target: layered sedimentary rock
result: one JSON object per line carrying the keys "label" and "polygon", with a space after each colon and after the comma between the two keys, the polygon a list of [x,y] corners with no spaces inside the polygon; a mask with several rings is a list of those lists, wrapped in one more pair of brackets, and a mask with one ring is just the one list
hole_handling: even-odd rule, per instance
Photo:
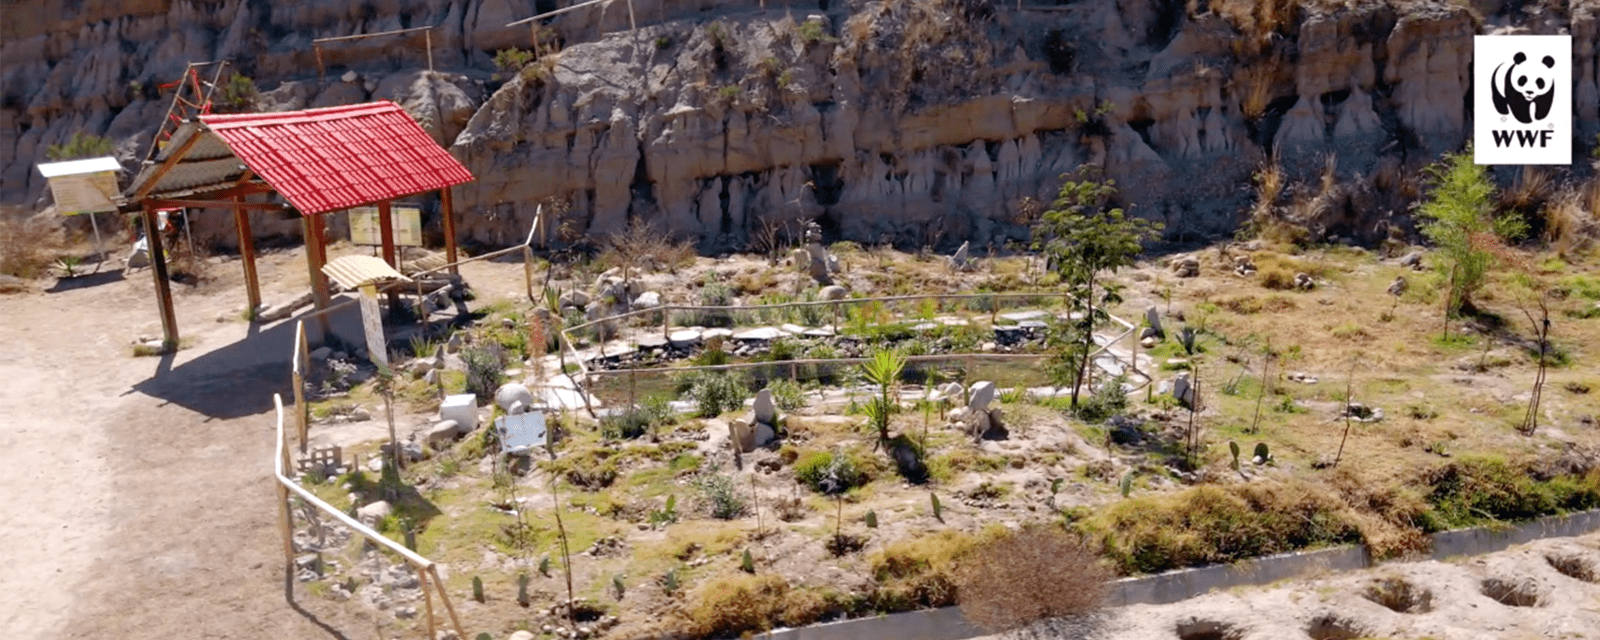
{"label": "layered sedimentary rock", "polygon": [[[1248,201],[1248,177],[1275,156],[1292,174],[1309,175],[1332,163],[1342,177],[1408,172],[1465,141],[1471,129],[1469,92],[1473,34],[1571,32],[1575,46],[1575,106],[1589,139],[1600,126],[1600,0],[1580,0],[1557,7],[1531,4],[1365,1],[1321,9],[1315,2],[1278,16],[1256,2],[1147,0],[1065,3],[1046,13],[975,0],[823,2],[762,10],[756,1],[635,2],[631,18],[622,2],[574,11],[540,26],[543,41],[564,45],[520,71],[495,69],[495,51],[532,45],[534,30],[505,24],[570,2],[549,0],[338,0],[310,3],[140,1],[127,3],[37,1],[9,6],[0,55],[0,201],[38,206],[49,202],[33,164],[78,130],[112,137],[128,161],[141,154],[171,101],[156,85],[176,79],[188,61],[227,59],[263,91],[259,107],[283,110],[390,98],[402,104],[479,177],[456,193],[465,239],[495,245],[521,239],[540,204],[562,199],[571,206],[559,226],[570,237],[617,232],[638,219],[701,242],[707,250],[742,247],[762,227],[817,217],[834,239],[999,246],[1028,234],[1016,217],[1023,197],[1050,201],[1061,174],[1083,163],[1101,164],[1139,214],[1162,220],[1177,237],[1229,230]],[[323,46],[321,79],[312,39],[433,24],[431,74],[420,34]]]}

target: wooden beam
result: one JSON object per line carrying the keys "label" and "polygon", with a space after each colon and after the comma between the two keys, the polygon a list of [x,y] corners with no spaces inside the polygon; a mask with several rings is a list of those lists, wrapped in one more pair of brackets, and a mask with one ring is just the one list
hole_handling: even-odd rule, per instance
{"label": "wooden beam", "polygon": [[[392,217],[392,207],[390,201],[386,200],[377,204],[383,260],[390,266],[398,269],[396,250]],[[391,289],[387,295],[387,303],[391,313],[396,309],[399,303],[399,295],[397,291]]]}
{"label": "wooden beam", "polygon": [[165,349],[175,350],[180,340],[174,312],[169,275],[156,209],[147,204],[143,209],[143,217],[150,261],[163,328]]}
{"label": "wooden beam", "polygon": [[[324,242],[324,221],[320,215],[307,215],[302,218],[308,268],[316,310],[324,310],[329,306],[331,299],[327,276],[321,271],[326,262],[326,248]],[[323,339],[327,339],[330,326],[326,314],[318,316]]]}
{"label": "wooden beam", "polygon": [[541,19],[567,13],[585,7],[605,2],[609,2],[611,0],[591,0],[549,12],[543,13],[507,24],[506,27],[514,27]]}
{"label": "wooden beam", "polygon": [[354,40],[377,37],[433,30],[433,26],[408,28],[369,34],[358,34],[346,36],[339,36],[314,39],[313,43],[324,43]]}
{"label": "wooden beam", "polygon": [[165,175],[185,157],[199,141],[203,137],[201,131],[196,131],[155,170],[151,177],[134,195],[131,199],[137,201],[144,199],[155,187]]}
{"label": "wooden beam", "polygon": [[238,235],[241,260],[243,264],[249,309],[248,315],[252,323],[261,306],[261,299],[255,261],[252,230],[248,212],[244,206],[244,196],[235,196],[234,200],[236,204],[234,211]]}
{"label": "wooden beam", "polygon": [[[212,208],[274,210],[284,210],[288,205],[281,203],[260,203],[244,202],[233,199],[205,200],[173,199],[152,199],[144,201],[156,208],[195,208],[208,209]],[[229,197],[234,198],[241,198],[243,193]]]}
{"label": "wooden beam", "polygon": [[446,247],[446,254],[447,262],[451,264],[450,271],[453,275],[459,275],[459,269],[456,265],[458,252],[456,233],[453,211],[452,187],[447,186],[441,190],[441,207]]}

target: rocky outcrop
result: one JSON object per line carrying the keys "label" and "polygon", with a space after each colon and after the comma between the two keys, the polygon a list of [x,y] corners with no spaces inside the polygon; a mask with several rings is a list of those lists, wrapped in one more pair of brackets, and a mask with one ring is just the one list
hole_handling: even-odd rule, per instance
{"label": "rocky outcrop", "polygon": [[[456,192],[465,239],[489,245],[519,241],[540,202],[561,198],[571,205],[561,226],[570,236],[604,235],[642,218],[712,249],[742,248],[761,227],[818,218],[831,239],[996,247],[1028,236],[1015,217],[1021,198],[1051,199],[1060,174],[1086,162],[1102,164],[1139,215],[1160,219],[1175,238],[1232,230],[1249,200],[1248,177],[1274,156],[1299,179],[1323,170],[1331,156],[1340,176],[1404,175],[1467,139],[1471,120],[1467,99],[1473,35],[1484,31],[1573,34],[1578,117],[1588,132],[1600,131],[1600,0],[1577,0],[1560,11],[1523,3],[1365,0],[1271,16],[1257,3],[1144,0],[1066,4],[1046,13],[978,0],[824,2],[814,15],[741,0],[635,0],[632,17],[624,4],[599,5],[565,14],[539,29],[564,49],[512,74],[494,68],[496,50],[530,46],[531,30],[506,23],[569,3],[550,0],[375,0],[288,4],[248,0],[87,3],[35,0],[8,6],[0,55],[0,201],[38,206],[49,202],[33,164],[76,131],[108,135],[129,162],[144,150],[171,101],[154,87],[177,78],[188,61],[225,59],[262,89],[259,108],[291,109],[389,98],[400,103],[479,177]],[[1349,207],[1379,206],[1346,232],[1373,233],[1396,211],[1378,191],[1404,191],[1391,181],[1350,190]],[[420,35],[336,43],[321,48],[322,78],[312,39],[433,24],[430,74]],[[225,243],[230,233],[221,217],[212,235]]]}

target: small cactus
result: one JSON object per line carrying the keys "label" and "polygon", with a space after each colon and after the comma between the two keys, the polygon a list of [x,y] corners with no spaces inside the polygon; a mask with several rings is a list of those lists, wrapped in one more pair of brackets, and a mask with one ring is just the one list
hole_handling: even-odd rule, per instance
{"label": "small cactus", "polygon": [[550,566],[551,562],[549,556],[547,555],[541,558],[538,568],[538,571],[545,577],[550,577]]}
{"label": "small cactus", "polygon": [[485,602],[485,597],[481,578],[477,576],[473,576],[472,581],[472,589],[473,599],[477,602],[481,603]]}
{"label": "small cactus", "polygon": [[529,584],[529,576],[525,573],[518,575],[518,593],[517,600],[519,604],[524,607],[528,607],[530,600],[527,588]]}
{"label": "small cactus", "polygon": [[864,516],[865,523],[868,528],[877,528],[878,522],[875,511],[869,510]]}
{"label": "small cactus", "polygon": [[1240,469],[1240,462],[1239,458],[1240,454],[1240,448],[1236,441],[1230,441],[1228,443],[1232,458],[1232,467],[1237,473]]}
{"label": "small cactus", "polygon": [[666,502],[664,510],[666,514],[670,515],[675,513],[676,502],[676,498],[675,494],[670,494]]}
{"label": "small cactus", "polygon": [[679,583],[676,569],[670,569],[662,576],[661,584],[663,591],[670,595],[679,588]]}
{"label": "small cactus", "polygon": [[755,570],[753,558],[748,549],[747,549],[742,553],[741,565],[741,569],[747,573],[754,574]]}
{"label": "small cactus", "polygon": [[1119,483],[1119,489],[1122,497],[1127,498],[1131,493],[1134,471],[1131,469],[1124,473]]}
{"label": "small cactus", "polygon": [[942,506],[937,494],[930,493],[931,505],[934,517],[942,523],[943,522],[942,515]]}
{"label": "small cactus", "polygon": [[625,584],[621,574],[617,574],[613,576],[612,585],[615,591],[617,599],[620,601],[624,598],[626,590]]}
{"label": "small cactus", "polygon": [[1270,450],[1267,444],[1263,442],[1256,445],[1254,449],[1254,462],[1257,464],[1264,464],[1271,460]]}

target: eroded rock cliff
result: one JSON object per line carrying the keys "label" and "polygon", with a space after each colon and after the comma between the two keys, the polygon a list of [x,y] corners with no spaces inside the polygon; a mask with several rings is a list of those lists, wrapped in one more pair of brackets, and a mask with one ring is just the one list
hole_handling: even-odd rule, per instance
{"label": "eroded rock cliff", "polygon": [[[1575,104],[1586,151],[1600,125],[1600,0],[1543,3],[1354,1],[1337,3],[1229,0],[1072,2],[1025,10],[981,0],[869,0],[766,7],[748,1],[634,2],[637,32],[629,32],[626,5],[598,6],[564,14],[543,28],[565,47],[502,79],[491,61],[496,50],[530,46],[531,32],[505,23],[570,3],[545,0],[349,0],[287,5],[250,0],[143,2],[23,2],[11,11],[0,50],[0,174],[5,202],[47,203],[34,163],[77,130],[109,135],[126,159],[140,154],[171,100],[154,87],[175,78],[188,61],[226,59],[261,86],[264,109],[299,108],[386,98],[401,102],[479,177],[456,196],[467,239],[488,244],[511,242],[527,229],[537,205],[552,197],[572,203],[562,227],[573,235],[610,233],[642,218],[713,249],[742,247],[763,226],[819,217],[832,237],[923,244],[968,241],[996,246],[1027,236],[1016,205],[1022,198],[1050,199],[1060,174],[1084,162],[1101,163],[1141,214],[1162,220],[1174,237],[1221,232],[1236,226],[1250,199],[1250,175],[1275,156],[1291,175],[1308,177],[1331,165],[1352,187],[1320,230],[1346,236],[1381,236],[1415,192],[1414,169],[1464,142],[1470,130],[1472,36],[1479,33],[1571,33],[1575,44]],[[426,73],[420,35],[323,47],[327,77],[319,79],[311,39],[431,24],[435,73]]]}

